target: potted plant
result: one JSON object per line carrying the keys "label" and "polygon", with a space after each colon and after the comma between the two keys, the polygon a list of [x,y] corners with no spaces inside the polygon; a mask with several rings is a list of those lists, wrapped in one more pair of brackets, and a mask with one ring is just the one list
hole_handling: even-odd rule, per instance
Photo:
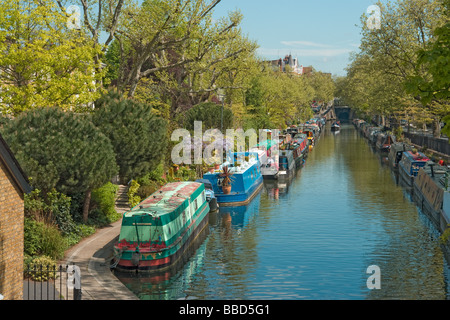
{"label": "potted plant", "polygon": [[232,173],[230,169],[226,166],[227,167],[223,167],[223,171],[220,175],[220,177],[223,177],[222,184],[222,190],[224,194],[229,194],[231,191],[231,181],[233,173]]}

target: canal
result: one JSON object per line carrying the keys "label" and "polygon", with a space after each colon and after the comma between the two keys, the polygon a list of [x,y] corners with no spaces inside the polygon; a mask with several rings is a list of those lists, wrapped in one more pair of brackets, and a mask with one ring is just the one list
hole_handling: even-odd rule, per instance
{"label": "canal", "polygon": [[[418,210],[403,187],[396,183],[397,179],[387,163],[351,125],[347,123],[338,134],[330,132],[329,127],[324,131],[317,145],[310,153],[304,167],[298,170],[296,176],[286,183],[265,182],[263,190],[247,207],[221,209],[219,213],[211,214],[209,230],[199,238],[190,257],[174,270],[150,276],[117,274],[118,278],[142,300],[191,299],[214,300],[220,299],[315,300],[426,299],[450,299],[449,287],[450,270],[439,245],[439,235],[427,218]],[[366,282],[371,275],[367,270],[372,264],[379,267],[381,289],[369,289]]]}

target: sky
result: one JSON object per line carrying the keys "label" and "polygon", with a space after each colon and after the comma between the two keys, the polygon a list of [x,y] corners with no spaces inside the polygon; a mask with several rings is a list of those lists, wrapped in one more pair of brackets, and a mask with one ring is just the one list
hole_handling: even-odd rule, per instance
{"label": "sky", "polygon": [[258,56],[266,60],[273,60],[284,57],[289,54],[299,59],[299,64],[306,66],[313,66],[315,70],[331,73],[338,76],[344,76],[346,73],[345,69],[349,63],[349,54],[353,51],[358,51],[361,37],[360,32],[360,19],[363,13],[367,15],[367,8],[371,5],[375,4],[376,0],[286,0],[282,1],[268,0],[223,0],[214,8],[214,17],[221,17],[227,16],[228,12],[238,10],[243,14],[242,31],[250,39],[257,42],[259,46]]}

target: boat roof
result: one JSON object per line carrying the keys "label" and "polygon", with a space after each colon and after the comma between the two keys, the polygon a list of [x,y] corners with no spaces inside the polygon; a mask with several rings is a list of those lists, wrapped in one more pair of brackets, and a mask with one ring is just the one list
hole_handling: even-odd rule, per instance
{"label": "boat roof", "polygon": [[269,149],[273,146],[278,144],[273,140],[268,140],[270,139],[263,141],[257,144],[255,148],[263,146],[267,148],[268,149]]}
{"label": "boat roof", "polygon": [[149,214],[153,216],[160,216],[172,212],[182,205],[185,207],[190,203],[185,200],[195,198],[205,189],[204,184],[198,182],[185,181],[181,182],[168,183],[140,203],[124,214],[124,217],[128,217],[141,214]]}
{"label": "boat roof", "polygon": [[430,160],[427,156],[420,152],[418,152],[415,154],[411,151],[405,151],[404,154],[405,155],[413,161],[428,161]]}

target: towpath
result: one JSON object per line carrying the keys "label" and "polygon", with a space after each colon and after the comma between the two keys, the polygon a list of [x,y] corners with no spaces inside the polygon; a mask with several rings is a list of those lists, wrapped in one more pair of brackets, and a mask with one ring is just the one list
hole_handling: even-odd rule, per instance
{"label": "towpath", "polygon": [[[121,218],[120,220],[107,226],[106,228],[99,229],[96,233],[85,239],[67,251],[64,260],[60,264],[75,264],[80,268],[82,296],[82,300],[139,300],[136,296],[111,273],[110,266],[110,261],[113,254],[113,245],[120,231],[121,223]],[[122,194],[126,192],[126,188],[120,188],[118,200],[120,199]],[[123,208],[117,208],[118,212],[124,212]],[[68,299],[72,299],[69,295]]]}

